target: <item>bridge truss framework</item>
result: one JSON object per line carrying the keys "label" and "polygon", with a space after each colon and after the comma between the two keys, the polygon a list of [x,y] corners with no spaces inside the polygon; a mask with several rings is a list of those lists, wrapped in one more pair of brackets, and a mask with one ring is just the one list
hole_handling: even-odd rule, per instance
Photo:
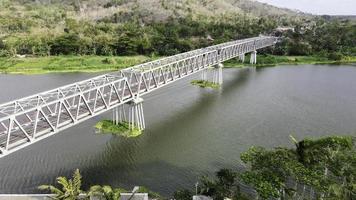
{"label": "bridge truss framework", "polygon": [[[277,37],[268,37],[266,36],[234,41],[199,49],[169,57],[138,65],[119,71],[99,76],[20,99],[0,105],[0,158],[50,136],[99,114],[128,103],[137,101],[141,96],[151,92],[185,77],[207,69],[212,66],[217,66],[221,63],[232,58],[244,56],[247,53],[253,53],[256,58],[256,50],[274,45],[277,41]],[[142,123],[143,117],[142,104],[137,111],[142,113]],[[144,127],[144,123],[139,126]],[[257,60],[251,61],[252,64]],[[139,115],[137,119],[141,118]]]}

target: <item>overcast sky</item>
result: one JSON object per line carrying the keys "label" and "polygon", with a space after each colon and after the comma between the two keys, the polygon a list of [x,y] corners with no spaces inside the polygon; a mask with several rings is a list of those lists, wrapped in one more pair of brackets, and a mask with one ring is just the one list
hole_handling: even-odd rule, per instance
{"label": "overcast sky", "polygon": [[293,9],[297,9],[301,11],[316,14],[340,15],[356,15],[356,0],[258,0],[258,1],[267,3],[281,7],[289,8]]}

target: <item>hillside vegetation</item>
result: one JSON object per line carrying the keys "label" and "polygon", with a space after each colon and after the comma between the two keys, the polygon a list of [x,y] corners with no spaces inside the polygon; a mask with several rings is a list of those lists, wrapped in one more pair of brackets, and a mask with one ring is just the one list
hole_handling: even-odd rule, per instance
{"label": "hillside vegetation", "polygon": [[270,32],[280,23],[292,23],[302,14],[246,0],[179,0],[175,1],[163,0],[79,0],[0,0],[0,47],[2,56],[6,56],[18,54],[28,54],[40,56],[46,55],[69,54],[123,55],[156,53],[163,54],[170,54],[233,39],[248,37]]}
{"label": "hillside vegetation", "polygon": [[[19,55],[24,55],[32,57],[60,55],[89,55],[106,56],[145,55],[149,56],[160,55],[169,55],[232,40],[256,36],[262,34],[266,35],[275,34],[282,37],[282,41],[274,51],[268,49],[260,53],[273,53],[279,55],[298,55],[302,56],[315,55],[329,58],[333,60],[340,60],[345,56],[356,56],[356,30],[355,21],[344,17],[338,18],[319,17],[286,9],[279,8],[250,0],[107,0],[0,0],[0,57],[15,57]],[[281,33],[275,31],[277,27],[288,27],[289,31]]]}

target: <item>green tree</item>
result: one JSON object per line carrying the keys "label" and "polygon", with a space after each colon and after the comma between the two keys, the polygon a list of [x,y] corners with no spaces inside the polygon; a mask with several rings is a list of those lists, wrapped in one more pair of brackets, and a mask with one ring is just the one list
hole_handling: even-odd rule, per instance
{"label": "green tree", "polygon": [[222,169],[215,173],[216,179],[210,179],[209,177],[203,176],[200,180],[201,185],[200,188],[200,193],[204,195],[210,196],[214,199],[222,200],[226,197],[231,198],[239,197],[240,195],[240,189],[237,180],[237,173],[233,171],[230,169]]}
{"label": "green tree", "polygon": [[114,44],[117,39],[112,36],[113,35],[102,33],[104,34],[102,34],[95,36],[93,45],[94,51],[96,55],[104,55],[108,56],[110,55],[114,55],[115,50],[114,49]]}
{"label": "green tree", "polygon": [[76,169],[73,174],[72,179],[69,179],[69,180],[65,177],[59,177],[57,178],[57,182],[61,187],[62,188],[58,188],[52,185],[42,185],[38,187],[41,190],[48,190],[52,193],[55,194],[55,199],[60,200],[77,200],[79,196],[83,191],[81,190],[81,186],[82,182],[81,181],[82,177],[80,173],[79,169]]}
{"label": "green tree", "polygon": [[161,195],[158,193],[154,192],[146,187],[143,186],[139,186],[139,190],[138,188],[137,193],[147,193],[149,198],[154,199],[163,199]]}
{"label": "green tree", "polygon": [[126,190],[119,188],[115,188],[114,190],[111,186],[107,185],[99,186],[101,185],[93,185],[95,186],[91,186],[89,192],[88,191],[88,196],[93,197],[104,197],[105,199],[106,200],[119,200],[121,195],[120,194],[124,192],[126,192]]}
{"label": "green tree", "polygon": [[[305,139],[299,142],[293,139],[295,143],[299,161],[305,166],[317,173],[321,175],[321,180],[323,180],[321,187],[322,196],[326,197],[330,196],[343,197],[343,195],[350,197],[355,194],[352,189],[356,183],[355,176],[356,178],[356,151],[353,138],[344,136],[333,136],[331,137],[326,137],[315,140],[309,139]],[[341,193],[336,191],[344,191]]]}
{"label": "green tree", "polygon": [[62,54],[65,55],[74,54],[78,54],[81,45],[80,42],[81,41],[79,36],[77,34],[71,33],[66,33],[54,39],[54,40],[51,45],[51,54],[54,55],[58,55]]}
{"label": "green tree", "polygon": [[314,196],[319,198],[340,199],[351,199],[355,197],[356,153],[353,137],[334,136],[322,138],[315,140],[309,139],[305,139],[299,142],[292,137],[297,149],[276,148],[271,151],[261,147],[251,147],[248,151],[241,154],[241,160],[248,165],[248,170],[241,174],[241,179],[246,183],[253,187],[263,199],[274,198],[284,198],[300,195],[303,197],[304,193],[297,195],[295,186],[288,184],[288,180],[293,180],[296,184],[300,184],[308,187],[315,191]]}
{"label": "green tree", "polygon": [[298,163],[294,162],[296,156],[293,152],[286,149],[277,149],[273,151],[269,151],[261,147],[251,147],[248,151],[241,154],[241,159],[244,163],[248,164],[251,170],[244,172],[241,176],[242,180],[246,183],[252,185],[263,199],[284,197],[286,192],[292,191],[294,189],[289,187],[285,184],[293,169]]}
{"label": "green tree", "polygon": [[193,194],[193,192],[189,190],[185,189],[181,190],[179,190],[174,192],[173,197],[176,200],[192,200]]}

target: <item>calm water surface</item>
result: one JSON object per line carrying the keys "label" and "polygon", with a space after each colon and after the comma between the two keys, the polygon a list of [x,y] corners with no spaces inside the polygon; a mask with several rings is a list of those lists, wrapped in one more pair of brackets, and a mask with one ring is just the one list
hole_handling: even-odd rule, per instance
{"label": "calm water surface", "polygon": [[[253,145],[259,145],[267,147],[280,146],[291,146],[288,135],[292,134],[299,139],[333,134],[346,135],[356,135],[356,66],[349,66],[290,66],[257,69],[224,69],[224,87],[219,91],[194,87],[189,84],[189,79],[181,80],[145,96],[144,108],[147,128],[144,134],[137,138],[128,139],[116,136],[95,134],[94,125],[98,120],[109,118],[111,113],[106,113],[39,142],[0,160],[0,193],[36,193],[39,184],[53,183],[58,175],[70,175],[75,168],[79,168],[82,172],[86,186],[94,184],[107,184],[129,188],[135,185],[144,185],[167,196],[179,188],[193,188],[198,176],[212,173],[221,167],[240,168],[239,154]],[[83,79],[94,76],[90,74],[73,74],[25,75],[0,75],[0,102],[4,102]]]}

